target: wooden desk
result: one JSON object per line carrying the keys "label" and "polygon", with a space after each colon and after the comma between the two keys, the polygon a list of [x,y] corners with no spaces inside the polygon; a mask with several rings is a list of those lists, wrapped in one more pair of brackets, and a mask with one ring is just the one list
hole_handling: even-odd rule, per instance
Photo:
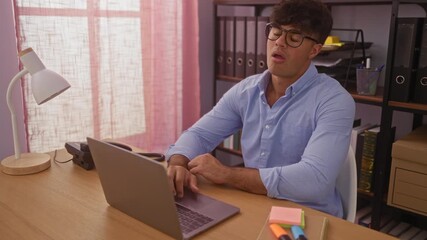
{"label": "wooden desk", "polygon": [[[0,239],[67,239],[128,239],[170,239],[168,236],[138,221],[109,206],[105,200],[96,170],[87,171],[70,162],[63,164],[52,163],[51,168],[38,174],[23,176],[10,176],[0,172]],[[202,182],[200,188],[203,193],[240,207],[242,212],[196,237],[196,239],[257,239],[272,206],[301,206],[288,201],[271,199],[265,196],[252,194],[233,189]],[[389,236],[361,226],[304,207],[306,215],[320,215],[329,216],[328,239],[395,239]],[[63,150],[57,153],[57,160],[67,160],[70,156]]]}

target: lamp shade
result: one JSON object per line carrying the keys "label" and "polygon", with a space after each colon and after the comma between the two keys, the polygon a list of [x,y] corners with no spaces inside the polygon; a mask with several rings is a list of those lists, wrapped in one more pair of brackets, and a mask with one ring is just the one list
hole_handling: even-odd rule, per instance
{"label": "lamp shade", "polygon": [[32,92],[37,104],[41,104],[53,98],[61,93],[70,87],[70,84],[60,75],[46,68],[43,63],[37,55],[32,49],[33,48],[29,48],[24,50],[19,54],[21,61],[32,77],[31,81],[32,87]]}
{"label": "lamp shade", "polygon": [[37,104],[41,104],[51,99],[60,94],[70,87],[70,84],[60,75],[48,69],[44,69],[32,75],[31,83],[32,85],[32,92],[35,100]]}

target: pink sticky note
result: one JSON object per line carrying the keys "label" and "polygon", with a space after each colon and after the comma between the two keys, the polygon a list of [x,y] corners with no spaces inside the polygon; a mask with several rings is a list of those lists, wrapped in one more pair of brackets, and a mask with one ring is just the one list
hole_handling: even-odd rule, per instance
{"label": "pink sticky note", "polygon": [[271,213],[270,211],[269,223],[287,224],[292,225],[300,225],[301,223],[302,209],[300,208],[294,208],[284,207],[272,206]]}

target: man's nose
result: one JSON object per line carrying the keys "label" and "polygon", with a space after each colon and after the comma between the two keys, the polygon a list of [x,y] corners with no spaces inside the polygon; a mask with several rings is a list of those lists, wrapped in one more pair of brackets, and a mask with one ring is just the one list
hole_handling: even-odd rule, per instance
{"label": "man's nose", "polygon": [[281,47],[287,46],[286,39],[286,32],[282,32],[282,33],[279,38],[275,40],[275,44],[279,46],[283,46]]}

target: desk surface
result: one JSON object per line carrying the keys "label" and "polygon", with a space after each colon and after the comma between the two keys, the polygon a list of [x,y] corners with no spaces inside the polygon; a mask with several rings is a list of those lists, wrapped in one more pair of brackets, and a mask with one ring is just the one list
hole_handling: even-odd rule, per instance
{"label": "desk surface", "polygon": [[[136,239],[170,239],[168,236],[132,218],[109,206],[105,200],[96,170],[87,171],[70,162],[63,164],[52,163],[51,168],[43,172],[32,175],[22,176],[10,176],[0,172],[0,231],[2,239]],[[272,206],[281,206],[302,207],[289,201],[271,199],[265,196],[248,193],[234,189],[215,185],[203,181],[200,186],[201,192],[239,207],[242,212],[196,237],[196,239],[257,239],[263,227]],[[381,233],[311,209],[303,207],[307,216],[321,215],[328,217],[329,223],[327,239],[396,239]],[[58,151],[57,160],[64,160],[70,157],[65,151]]]}

